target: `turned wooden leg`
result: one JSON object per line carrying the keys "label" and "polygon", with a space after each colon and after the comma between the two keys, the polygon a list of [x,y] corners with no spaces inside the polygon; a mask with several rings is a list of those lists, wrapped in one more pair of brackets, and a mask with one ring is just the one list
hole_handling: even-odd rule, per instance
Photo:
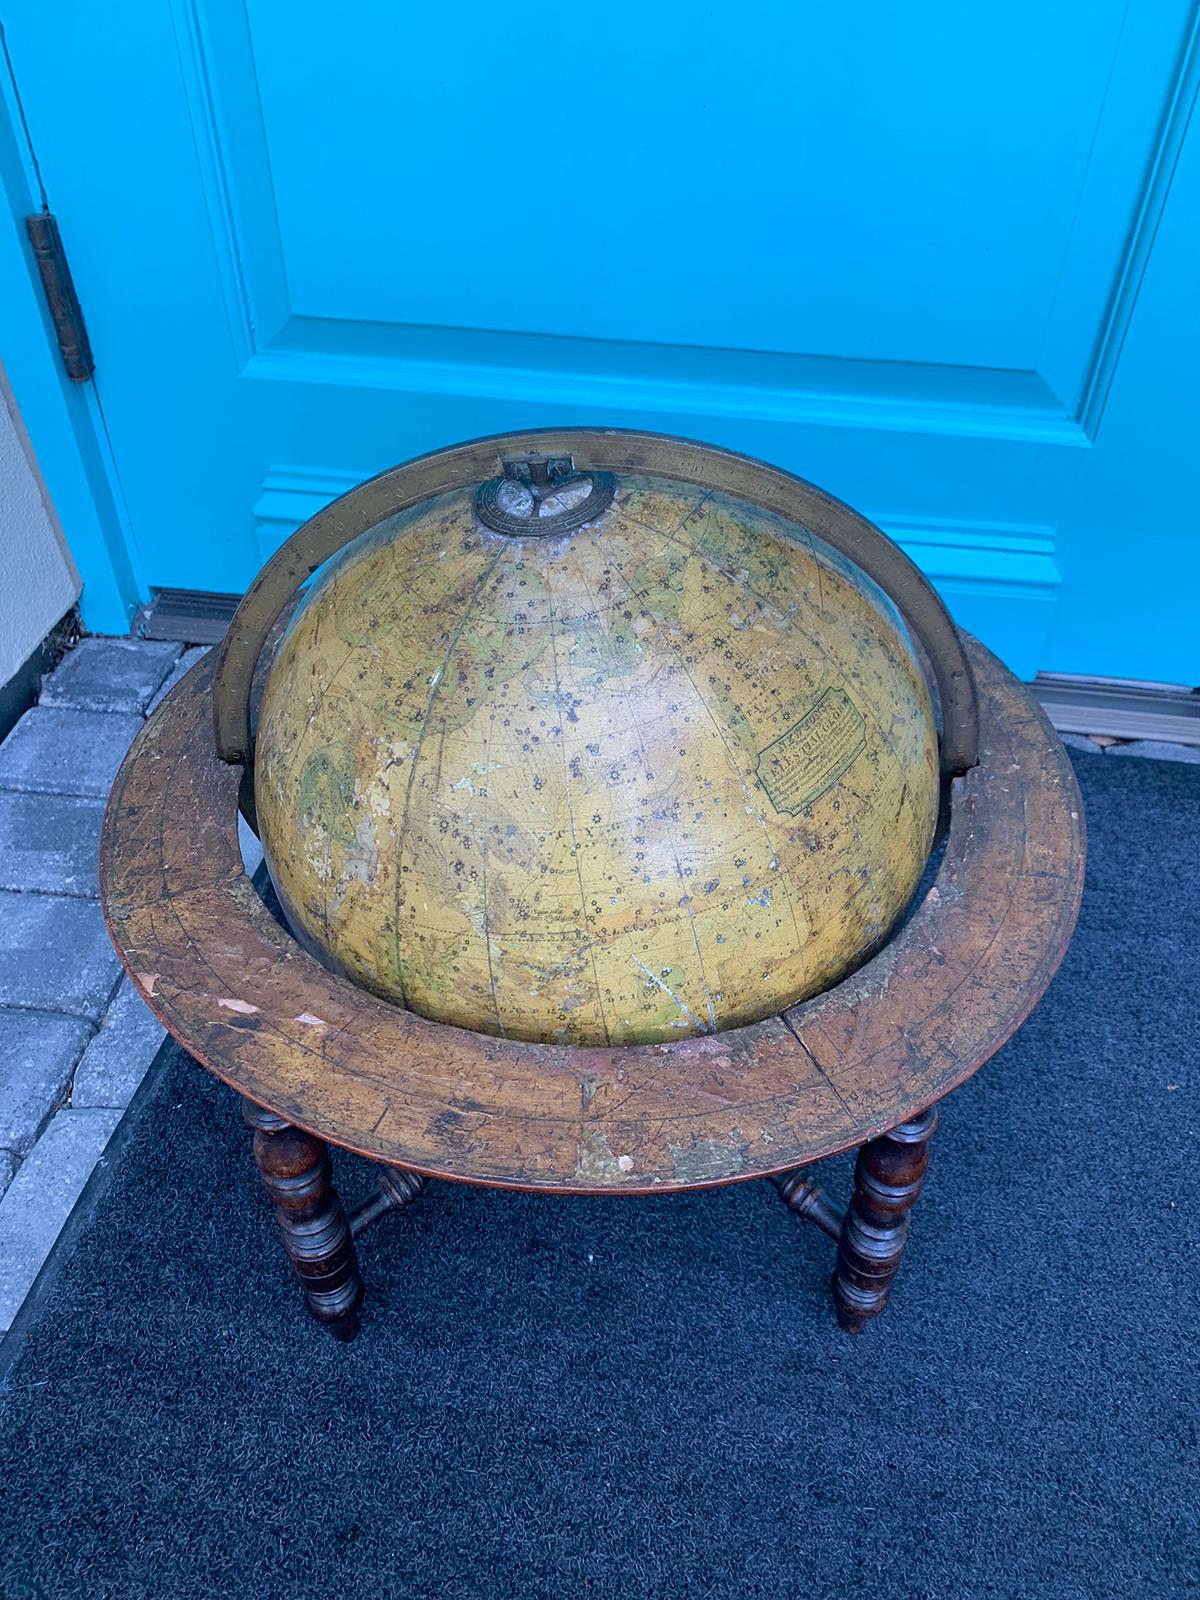
{"label": "turned wooden leg", "polygon": [[247,1101],[243,1105],[243,1117],[254,1130],[254,1155],[264,1188],[274,1204],[276,1219],[285,1251],[303,1291],[308,1310],[338,1341],[350,1342],[359,1332],[359,1313],[364,1291],[347,1216],[332,1185],[329,1153],[323,1141]]}
{"label": "turned wooden leg", "polygon": [[843,1221],[832,1287],[840,1327],[856,1333],[885,1308],[907,1242],[910,1214],[920,1192],[928,1164],[929,1142],[939,1120],[933,1108],[864,1145],[859,1151],[855,1171],[855,1190]]}

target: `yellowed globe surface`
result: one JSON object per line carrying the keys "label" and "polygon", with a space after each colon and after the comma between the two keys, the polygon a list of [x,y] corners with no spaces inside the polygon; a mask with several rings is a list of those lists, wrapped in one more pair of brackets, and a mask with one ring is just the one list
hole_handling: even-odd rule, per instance
{"label": "yellowed globe surface", "polygon": [[269,672],[257,730],[255,789],[260,829],[271,877],[298,938],[323,961],[381,996],[435,1019],[514,1038],[597,1044],[671,1040],[760,1019],[833,983],[884,935],[911,897],[932,843],[938,792],[936,731],[924,679],[896,609],[856,567],[801,528],[750,503],[660,477],[619,476],[612,504],[581,529],[517,537],[484,526],[468,488],[441,495],[372,529],[327,567],[294,616]]}

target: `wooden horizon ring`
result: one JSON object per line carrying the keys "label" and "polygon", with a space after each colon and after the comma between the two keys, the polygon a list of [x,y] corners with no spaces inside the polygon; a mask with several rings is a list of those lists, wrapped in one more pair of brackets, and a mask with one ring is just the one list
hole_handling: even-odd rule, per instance
{"label": "wooden horizon ring", "polygon": [[861,1144],[916,1116],[972,1075],[1013,1033],[1039,1000],[1061,960],[1078,914],[1085,854],[1080,798],[1067,754],[1032,697],[987,650],[967,639],[979,689],[983,738],[980,764],[953,782],[946,851],[933,885],[896,936],[870,961],[834,988],[763,1023],[668,1044],[602,1048],[520,1043],[435,1023],[377,998],[318,964],[276,923],[244,873],[235,827],[241,770],[220,760],[212,741],[212,658],[200,662],[170,693],[137,736],[116,779],[101,831],[101,891],[106,923],[124,965],[154,1012],[192,1055],[245,1097],[333,1144],[431,1177],[542,1192],[642,1194],[696,1189],[781,1173]]}

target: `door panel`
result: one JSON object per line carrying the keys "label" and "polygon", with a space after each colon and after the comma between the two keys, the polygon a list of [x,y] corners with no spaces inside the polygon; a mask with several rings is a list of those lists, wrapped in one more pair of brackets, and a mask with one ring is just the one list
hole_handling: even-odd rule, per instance
{"label": "door panel", "polygon": [[[611,423],[702,436],[776,461],[839,492],[903,541],[972,626],[1026,676],[1041,668],[1190,681],[1198,675],[1169,561],[1194,561],[1184,469],[1155,450],[1177,420],[1159,414],[1193,333],[1176,308],[1141,303],[1141,286],[1187,248],[1167,213],[1195,86],[1195,7],[1180,0],[1099,0],[1051,8],[1021,0],[1009,4],[760,8],[753,23],[728,0],[698,12],[617,1],[605,8],[489,7],[467,0],[449,11],[367,4],[334,14],[308,0],[175,0],[106,16],[77,3],[55,13],[17,0],[8,44],[51,202],[60,218],[98,359],[96,382],[134,537],[140,585],[240,589],[291,526],[351,482],[418,451],[477,434],[554,423]],[[1096,611],[1097,576],[1131,538],[1131,518],[1148,563],[1122,585],[1126,622],[1118,633]],[[1146,376],[1140,406],[1105,412],[1135,351]],[[1155,526],[1136,529],[1139,478],[1156,474]]]}
{"label": "door panel", "polygon": [[1026,370],[1036,366],[1120,28],[1124,0],[1096,4],[1083,39],[1072,26],[1047,34],[1038,0],[1007,6],[1004,25],[980,37],[956,0],[909,8],[873,6],[867,28],[858,8],[809,8],[800,32],[780,7],[774,28],[743,27],[731,5],[696,10],[683,28],[677,9],[630,3],[564,9],[550,26],[529,17],[497,32],[494,7],[481,0],[455,6],[455,29],[469,47],[445,58],[445,13],[433,8],[350,8],[334,31],[320,26],[325,7],[252,0],[249,26],[292,308],[297,315],[453,327],[543,332],[557,336]]}

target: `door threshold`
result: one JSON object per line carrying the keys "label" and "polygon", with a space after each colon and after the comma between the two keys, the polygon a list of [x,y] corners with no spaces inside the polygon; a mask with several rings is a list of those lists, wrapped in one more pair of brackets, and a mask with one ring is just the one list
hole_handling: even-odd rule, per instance
{"label": "door threshold", "polygon": [[215,645],[222,641],[241,595],[174,588],[159,589],[134,625],[136,637],[182,643],[186,645]]}
{"label": "door threshold", "polygon": [[1122,740],[1148,740],[1200,746],[1200,692],[1179,686],[1082,677],[1060,674],[1038,674],[1031,688],[1057,732],[1106,737]]}

